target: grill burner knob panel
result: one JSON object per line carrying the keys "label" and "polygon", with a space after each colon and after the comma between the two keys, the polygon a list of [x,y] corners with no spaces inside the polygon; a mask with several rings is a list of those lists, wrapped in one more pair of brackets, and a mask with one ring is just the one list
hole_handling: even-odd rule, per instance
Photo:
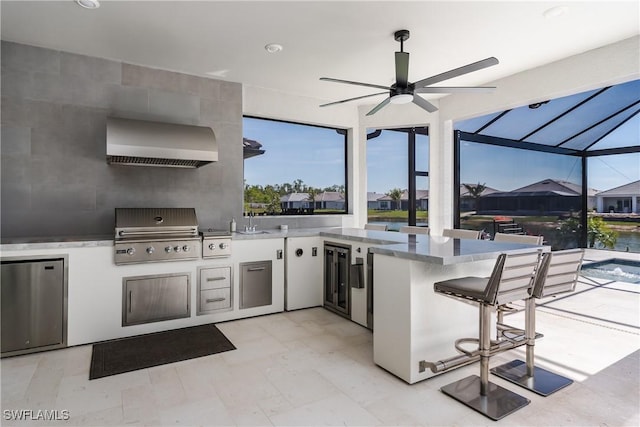
{"label": "grill burner knob panel", "polygon": [[135,248],[128,248],[126,251],[127,254],[131,256],[135,254]]}
{"label": "grill burner knob panel", "polygon": [[228,248],[229,245],[226,243],[220,243],[219,247],[224,250],[224,249]]}
{"label": "grill burner knob panel", "polygon": [[183,252],[189,252],[191,250],[190,246],[186,245],[185,244],[182,248]]}
{"label": "grill burner knob panel", "polygon": [[153,254],[155,252],[155,248],[152,246],[151,246],[147,248],[146,251],[149,254]]}
{"label": "grill burner knob panel", "polygon": [[170,253],[173,251],[173,247],[172,246],[168,246],[166,247],[165,248],[165,252]]}
{"label": "grill burner knob panel", "polygon": [[177,252],[181,252],[181,247],[179,246],[175,246],[173,250],[175,251],[173,252],[179,253]]}
{"label": "grill burner knob panel", "polygon": [[216,249],[216,245],[212,243],[208,245],[208,248],[213,251],[214,250]]}

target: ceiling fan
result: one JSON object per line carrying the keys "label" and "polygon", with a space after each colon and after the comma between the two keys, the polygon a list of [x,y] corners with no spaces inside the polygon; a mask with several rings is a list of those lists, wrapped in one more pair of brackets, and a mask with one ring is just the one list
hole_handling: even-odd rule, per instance
{"label": "ceiling fan", "polygon": [[496,87],[430,87],[430,85],[498,64],[499,62],[494,56],[411,83],[408,80],[409,53],[403,51],[403,42],[409,39],[410,33],[407,29],[394,32],[394,39],[400,42],[400,52],[395,52],[396,82],[390,86],[385,86],[325,77],[321,77],[320,81],[327,81],[384,89],[385,91],[324,104],[319,107],[324,107],[388,93],[388,97],[368,112],[367,116],[374,114],[389,103],[400,104],[412,102],[430,113],[438,110],[436,106],[416,94],[423,93],[445,93],[468,92],[491,92]]}

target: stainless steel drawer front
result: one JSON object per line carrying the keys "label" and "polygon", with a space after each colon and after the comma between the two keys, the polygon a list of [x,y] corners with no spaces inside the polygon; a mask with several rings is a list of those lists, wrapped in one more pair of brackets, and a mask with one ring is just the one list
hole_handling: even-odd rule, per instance
{"label": "stainless steel drawer front", "polygon": [[231,267],[220,267],[218,268],[204,268],[200,270],[200,290],[216,289],[221,288],[230,287],[231,283]]}
{"label": "stainless steel drawer front", "polygon": [[213,289],[201,291],[200,296],[200,303],[199,312],[205,312],[223,309],[227,309],[231,308],[231,295],[230,288],[224,288],[220,289]]}
{"label": "stainless steel drawer front", "polygon": [[260,261],[262,262],[240,263],[240,309],[272,305],[272,261]]}

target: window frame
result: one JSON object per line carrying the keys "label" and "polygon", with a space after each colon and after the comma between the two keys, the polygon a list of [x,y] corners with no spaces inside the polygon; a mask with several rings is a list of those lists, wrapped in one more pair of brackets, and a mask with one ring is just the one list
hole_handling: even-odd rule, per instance
{"label": "window frame", "polygon": [[[287,120],[243,114],[243,122],[245,118],[275,122],[304,126],[333,130],[343,136],[344,150],[343,149],[344,157],[344,211],[340,212],[331,212],[316,214],[304,215],[309,217],[324,215],[348,215],[350,211],[349,194],[349,177],[348,173],[349,169],[348,142],[349,129],[345,128],[334,127],[325,125],[312,124]],[[280,214],[274,215],[269,215],[269,217],[288,217],[292,215]],[[244,183],[245,170],[244,155],[243,158],[243,181]],[[244,204],[244,197],[245,187],[243,184],[243,195],[242,199]],[[243,127],[243,139],[244,137],[244,125]]]}

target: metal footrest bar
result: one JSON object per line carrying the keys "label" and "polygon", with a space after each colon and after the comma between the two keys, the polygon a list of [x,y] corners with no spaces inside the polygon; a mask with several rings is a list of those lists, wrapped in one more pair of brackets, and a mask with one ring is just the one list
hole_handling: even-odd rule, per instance
{"label": "metal footrest bar", "polygon": [[533,365],[533,371],[531,376],[525,362],[518,359],[512,361],[491,369],[490,372],[497,376],[543,396],[548,396],[573,383],[573,380]]}
{"label": "metal footrest bar", "polygon": [[481,395],[481,378],[475,374],[442,387],[441,391],[451,397],[482,414],[492,419],[497,421],[529,404],[530,400],[506,389],[494,383],[489,382],[487,391],[485,395]]}
{"label": "metal footrest bar", "polygon": [[[480,350],[477,349],[473,351],[461,351],[461,354],[445,359],[434,362],[425,361],[425,360],[419,362],[419,372],[421,373],[428,369],[429,369],[434,373],[440,373],[448,371],[466,364],[472,363],[478,361],[480,358]],[[492,341],[490,346],[489,353],[492,356],[499,353],[519,347],[527,343],[523,336],[518,339],[506,339],[499,341]],[[462,339],[470,342],[474,339]],[[457,344],[455,349],[458,349]]]}

